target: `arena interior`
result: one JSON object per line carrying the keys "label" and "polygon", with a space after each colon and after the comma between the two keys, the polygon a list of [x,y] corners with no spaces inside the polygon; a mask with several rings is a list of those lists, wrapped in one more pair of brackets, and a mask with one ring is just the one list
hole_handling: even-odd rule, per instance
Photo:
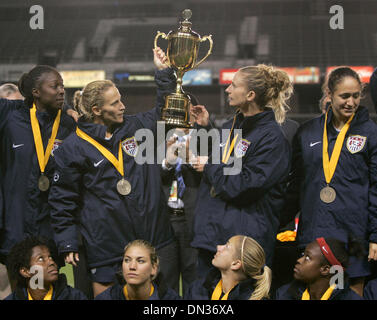
{"label": "arena interior", "polygon": [[[63,73],[66,89],[66,99],[69,104],[75,90],[82,88],[88,78],[103,77],[113,80],[120,89],[129,114],[144,111],[152,107],[155,99],[155,86],[153,80],[153,56],[152,49],[157,31],[167,32],[177,29],[183,9],[192,9],[192,29],[202,36],[211,34],[214,42],[212,53],[194,72],[193,81],[186,82],[184,89],[197,95],[201,103],[205,105],[218,125],[233,112],[227,105],[224,91],[227,85],[226,72],[243,66],[264,63],[288,69],[294,83],[295,93],[290,101],[290,118],[302,122],[319,114],[318,101],[321,97],[321,85],[326,75],[327,67],[343,65],[359,67],[365,78],[376,67],[377,43],[377,2],[373,0],[354,1],[310,0],[191,0],[184,1],[170,0],[70,0],[40,0],[38,4],[43,10],[43,29],[31,29],[31,20],[36,18],[36,10],[32,14],[30,9],[36,3],[28,1],[1,0],[0,5],[0,82],[17,82],[22,73],[30,69],[37,64],[50,64]],[[330,13],[330,8],[335,5],[341,6],[344,14],[343,29],[331,29],[330,20],[335,14]],[[377,117],[369,95],[368,84],[366,80],[365,97],[361,104],[368,106],[372,118]],[[203,57],[208,49],[208,42],[203,42],[198,57]],[[168,42],[160,38],[158,44],[165,50]],[[81,71],[95,71],[88,73],[81,77]]]}

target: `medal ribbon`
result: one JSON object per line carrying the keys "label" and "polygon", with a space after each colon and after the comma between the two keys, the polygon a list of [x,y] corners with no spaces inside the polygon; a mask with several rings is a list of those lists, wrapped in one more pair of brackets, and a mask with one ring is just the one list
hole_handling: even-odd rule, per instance
{"label": "medal ribbon", "polygon": [[37,156],[41,173],[44,173],[45,168],[48,162],[58,130],[60,122],[61,114],[61,110],[59,110],[53,125],[50,139],[49,139],[47,147],[44,154],[43,143],[41,135],[40,128],[38,120],[36,116],[37,109],[34,103],[33,106],[30,110],[30,116],[33,135]]}
{"label": "medal ribbon", "polygon": [[[129,297],[127,287],[127,285],[125,285],[123,289],[124,297],[125,295],[126,300],[130,300]],[[154,291],[154,287],[153,284],[151,284],[151,288],[149,296],[153,296],[152,295]]]}
{"label": "medal ribbon", "polygon": [[[335,285],[331,285],[322,296],[320,300],[329,300],[334,289],[335,289]],[[306,289],[302,296],[301,300],[310,300],[310,295],[308,291],[308,289]]]}
{"label": "medal ribbon", "polygon": [[338,163],[345,136],[350,126],[350,124],[354,116],[354,114],[349,118],[347,122],[343,127],[337,137],[330,161],[329,158],[328,149],[327,126],[327,119],[328,111],[325,117],[325,121],[323,133],[323,165],[324,173],[327,184],[329,184],[335,172],[337,164]]}
{"label": "medal ribbon", "polygon": [[233,288],[232,288],[220,299],[220,297],[222,293],[222,279],[220,279],[220,280],[217,284],[212,294],[211,299],[211,300],[227,300],[230,292]]}
{"label": "medal ribbon", "polygon": [[107,160],[109,160],[121,175],[123,178],[124,174],[123,157],[121,141],[119,143],[118,159],[108,150],[98,142],[87,134],[77,127],[76,132],[77,135],[81,138],[88,142],[98,149]]}
{"label": "medal ribbon", "polygon": [[[44,298],[42,299],[45,300],[52,300],[53,291],[53,287],[51,284],[48,292]],[[31,295],[29,291],[30,290],[27,290],[28,294],[28,300],[34,300]]]}
{"label": "medal ribbon", "polygon": [[[223,152],[222,158],[222,162],[225,164],[228,162],[230,155],[232,152],[234,148],[234,145],[237,139],[238,135],[238,134],[234,137],[229,148],[230,138],[234,128],[235,121],[237,114],[234,117],[232,127],[225,146]],[[228,147],[229,149],[228,151]]]}

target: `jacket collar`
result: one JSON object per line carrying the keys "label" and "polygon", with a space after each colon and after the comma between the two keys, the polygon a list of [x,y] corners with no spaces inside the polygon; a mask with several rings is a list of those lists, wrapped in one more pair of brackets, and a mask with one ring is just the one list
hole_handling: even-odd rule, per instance
{"label": "jacket collar", "polygon": [[[242,300],[246,300],[250,297],[254,290],[256,280],[249,278],[240,282],[233,288],[229,294],[229,300],[236,300],[234,299]],[[221,278],[221,272],[216,268],[211,268],[206,277],[203,285],[208,292],[210,298],[217,284]]]}
{"label": "jacket collar", "polygon": [[[53,282],[53,293],[52,300],[55,300],[60,296],[67,285],[67,282],[65,274],[59,274],[58,279],[54,284]],[[28,300],[28,295],[27,288],[19,286],[17,286],[15,290],[16,297],[20,300]]]}
{"label": "jacket collar", "polygon": [[[158,300],[163,299],[163,298],[166,294],[168,290],[168,288],[166,285],[166,281],[164,281],[163,274],[159,273],[156,278],[157,279],[153,280],[154,291],[151,297],[150,296],[150,300]],[[117,300],[125,300],[125,297],[123,292],[123,288],[125,284],[124,280],[121,276],[117,276],[116,280],[117,284],[114,286],[112,290],[113,290],[112,295],[116,297]]]}
{"label": "jacket collar", "polygon": [[252,116],[247,116],[245,117],[241,112],[237,112],[236,115],[235,128],[239,128],[242,129],[246,133],[250,131],[252,129],[257,126],[262,126],[273,121],[275,121],[275,117],[274,112],[270,109],[265,107],[264,111]]}
{"label": "jacket collar", "polygon": [[[355,114],[354,118],[351,123],[350,128],[351,128],[358,124],[366,122],[369,120],[369,113],[367,108],[363,106],[359,106]],[[330,107],[328,112],[327,125],[331,124],[331,122],[334,116],[332,108]],[[323,116],[323,119],[325,119],[325,115],[321,115]]]}
{"label": "jacket collar", "polygon": [[[301,300],[303,294],[307,287],[306,284],[300,281],[296,280],[294,280],[291,284],[288,289],[288,293],[296,300]],[[343,294],[348,290],[349,290],[349,286],[348,283],[345,283],[344,289],[342,289],[336,288],[332,293],[329,299],[330,300],[334,300],[339,297]]]}
{"label": "jacket collar", "polygon": [[93,138],[102,144],[107,145],[112,145],[115,143],[119,142],[119,141],[121,137],[117,137],[117,132],[119,131],[119,127],[115,129],[111,138],[112,139],[106,139],[107,126],[90,122],[80,117],[78,122],[77,124],[80,129]]}

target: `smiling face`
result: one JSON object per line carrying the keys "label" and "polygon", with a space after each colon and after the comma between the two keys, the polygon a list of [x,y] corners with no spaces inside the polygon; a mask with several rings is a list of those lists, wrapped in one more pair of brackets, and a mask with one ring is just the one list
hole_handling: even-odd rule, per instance
{"label": "smiling face", "polygon": [[53,259],[48,248],[44,246],[33,246],[30,262],[30,269],[23,268],[21,272],[22,275],[27,278],[31,278],[35,273],[31,272],[31,270],[41,270],[42,274],[38,274],[39,277],[43,275],[43,279],[44,287],[47,288],[53,283],[58,280],[58,274],[59,274],[57,265]]}
{"label": "smiling face", "polygon": [[343,121],[347,121],[357,110],[359,106],[361,97],[361,86],[359,82],[355,78],[351,77],[345,77],[342,81],[337,84],[334,89],[334,92],[330,93],[331,104],[334,115],[337,119]]}
{"label": "smiling face", "polygon": [[153,265],[151,261],[150,252],[147,248],[138,245],[134,245],[127,249],[124,255],[122,266],[123,276],[127,283],[131,285],[142,285],[147,282],[151,282],[153,277],[157,274],[157,270],[158,268],[156,264]]}
{"label": "smiling face", "polygon": [[63,107],[64,101],[65,90],[64,89],[63,80],[59,73],[53,71],[42,74],[37,85],[33,90],[34,99],[38,104],[44,108],[49,109],[59,109]]}
{"label": "smiling face", "polygon": [[103,94],[103,98],[104,104],[100,107],[96,106],[92,108],[94,112],[97,116],[100,121],[106,126],[111,127],[116,124],[119,124],[123,122],[123,117],[125,109],[124,105],[121,101],[121,96],[118,90],[115,86],[112,86],[106,90]]}

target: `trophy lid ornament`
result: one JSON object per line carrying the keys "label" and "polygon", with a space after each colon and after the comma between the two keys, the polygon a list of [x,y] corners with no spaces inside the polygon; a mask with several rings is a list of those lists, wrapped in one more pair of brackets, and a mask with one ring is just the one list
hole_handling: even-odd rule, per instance
{"label": "trophy lid ornament", "polygon": [[[198,66],[211,54],[213,43],[211,35],[202,37],[197,33],[191,30],[192,23],[188,20],[192,17],[192,11],[186,8],[181,14],[184,21],[180,21],[178,29],[174,31],[170,31],[168,34],[158,31],[154,41],[154,46],[156,49],[159,36],[168,41],[166,56],[168,65],[173,68],[176,74],[177,82],[175,92],[168,95],[165,99],[165,105],[162,110],[161,118],[168,125],[175,127],[188,128],[193,127],[189,120],[189,107],[190,99],[184,92],[182,86],[182,81],[184,73]],[[200,43],[209,41],[209,48],[207,54],[199,61],[197,61]]]}

